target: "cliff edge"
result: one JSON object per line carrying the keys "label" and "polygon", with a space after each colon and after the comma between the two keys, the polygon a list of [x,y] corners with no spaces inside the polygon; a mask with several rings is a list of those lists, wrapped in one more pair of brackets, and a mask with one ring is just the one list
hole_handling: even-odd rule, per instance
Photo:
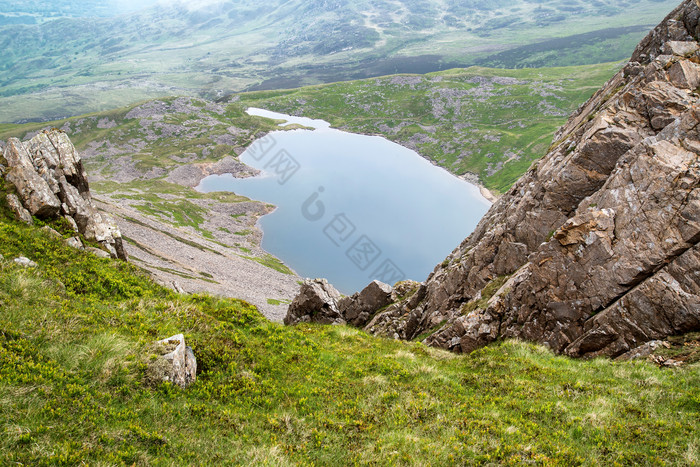
{"label": "cliff edge", "polygon": [[416,289],[376,314],[364,328],[371,333],[408,340],[427,335],[427,345],[468,353],[499,338],[519,338],[542,343],[557,352],[579,357],[603,355],[617,357],[649,341],[700,329],[700,135],[697,128],[700,121],[700,46],[698,42],[700,9],[697,1],[686,0],[638,45],[629,63],[575,113],[557,133],[550,149],[489,211],[472,234]]}

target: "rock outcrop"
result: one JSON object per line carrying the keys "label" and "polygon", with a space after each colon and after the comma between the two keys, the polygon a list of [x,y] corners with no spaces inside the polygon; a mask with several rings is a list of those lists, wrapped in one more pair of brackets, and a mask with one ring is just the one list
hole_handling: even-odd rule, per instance
{"label": "rock outcrop", "polygon": [[6,197],[7,203],[10,209],[15,215],[18,219],[27,224],[32,225],[34,224],[33,218],[29,212],[22,204],[18,197],[14,194],[8,194]]}
{"label": "rock outcrop", "polygon": [[338,302],[341,298],[341,294],[331,285],[324,279],[306,279],[301,286],[299,294],[294,299],[288,308],[287,314],[284,319],[284,324],[289,325],[293,325],[302,322],[313,322],[323,324],[345,324],[345,320],[342,317],[338,308]]}
{"label": "rock outcrop", "polygon": [[356,293],[349,297],[343,297],[338,303],[339,310],[344,320],[348,323],[358,327],[363,327],[373,317],[376,312],[392,303],[392,296],[393,288],[389,285],[376,280],[372,282],[360,292]]}
{"label": "rock outcrop", "polygon": [[365,328],[375,334],[410,339],[428,333],[426,344],[467,353],[499,338],[519,338],[542,343],[555,351],[577,357],[620,356],[652,340],[700,329],[700,94],[700,46],[698,42],[700,10],[697,1],[686,0],[640,43],[628,64],[574,114],[556,134],[548,154],[536,164],[491,208],[472,234],[429,277],[415,293],[379,312]]}
{"label": "rock outcrop", "polygon": [[344,297],[330,284],[324,279],[306,279],[302,285],[299,293],[292,302],[284,319],[285,324],[292,325],[302,322],[311,322],[323,324],[350,324],[360,327],[364,326],[377,312],[395,301],[398,297],[403,288],[399,287],[395,289],[388,285],[378,281],[373,281],[360,292],[356,293],[349,297]]}
{"label": "rock outcrop", "polygon": [[170,382],[182,388],[186,388],[196,380],[197,362],[193,352],[191,348],[185,344],[184,334],[179,334],[156,342],[154,350],[155,359],[149,363],[146,372],[146,377],[149,383],[154,384],[162,382]]}
{"label": "rock outcrop", "polygon": [[25,143],[13,137],[5,144],[4,155],[7,165],[5,179],[16,188],[17,195],[9,194],[6,201],[18,218],[28,223],[32,223],[32,216],[44,219],[64,217],[74,230],[84,235],[86,239],[97,242],[110,252],[111,256],[127,260],[127,255],[124,249],[120,231],[112,219],[98,211],[92,202],[88,180],[79,155],[67,135],[59,130],[44,131]]}
{"label": "rock outcrop", "polygon": [[655,340],[646,343],[616,358],[617,361],[625,361],[646,358],[650,356],[659,349],[664,348],[670,348],[670,344],[668,342]]}

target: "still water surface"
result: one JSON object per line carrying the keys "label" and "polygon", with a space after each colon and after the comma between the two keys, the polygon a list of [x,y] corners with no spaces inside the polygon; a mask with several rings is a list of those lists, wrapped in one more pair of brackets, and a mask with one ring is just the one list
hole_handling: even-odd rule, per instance
{"label": "still water surface", "polygon": [[249,109],[248,113],[300,124],[315,129],[274,132],[257,141],[240,156],[241,161],[263,171],[260,176],[239,180],[229,175],[215,175],[205,178],[196,189],[204,192],[229,191],[276,205],[277,210],[259,220],[263,233],[262,248],[279,258],[303,277],[325,277],[343,293],[350,294],[361,289],[374,278],[391,284],[404,279],[423,280],[475,227],[490,205],[476,187],[431,164],[414,152],[381,137],[353,134],[332,129],[327,122],[283,115],[259,109]]}

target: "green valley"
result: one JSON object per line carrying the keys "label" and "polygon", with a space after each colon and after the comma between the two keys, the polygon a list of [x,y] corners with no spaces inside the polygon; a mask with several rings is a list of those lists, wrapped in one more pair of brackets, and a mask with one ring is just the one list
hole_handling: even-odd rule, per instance
{"label": "green valley", "polygon": [[[700,2],[688,0],[640,48],[639,61],[611,80],[642,36],[677,4],[678,0],[356,0],[158,0],[10,1],[0,8],[0,465],[486,466],[501,465],[576,466],[700,466],[700,113]],[[232,192],[199,192],[195,189],[207,175],[255,176],[260,172],[240,161],[241,154],[267,133],[301,128],[246,113],[251,107],[324,120],[343,131],[386,137],[500,198],[473,232],[422,282],[373,283],[361,292],[345,298],[325,280],[306,280],[261,247],[260,219],[276,207]],[[306,219],[346,257],[366,236],[363,227],[325,223],[335,214],[324,180],[300,184],[316,192],[293,209],[328,206],[327,219]],[[377,209],[382,217],[399,226],[395,209],[439,230],[465,212],[451,207],[444,223],[420,215],[448,197],[425,205],[401,197],[395,207]],[[363,183],[346,197],[377,184],[386,194],[386,177],[349,176],[334,159],[331,170]],[[304,255],[319,255],[318,242],[306,249],[292,236],[292,248]],[[331,229],[354,240],[340,246],[325,230]],[[367,277],[381,260],[354,265]],[[411,187],[425,181],[404,174],[398,183]],[[419,256],[422,245],[411,243],[407,256]],[[602,87],[586,109],[566,119]],[[553,134],[564,124],[566,137],[553,143]],[[274,145],[262,154],[285,154]],[[186,358],[175,364],[176,346]],[[286,220],[283,235],[296,224]]]}
{"label": "green valley", "polygon": [[[62,18],[37,24],[0,24],[0,122],[48,120],[114,108],[166,95],[187,95],[213,99],[242,90],[290,88],[306,85],[410,72],[421,73],[474,65],[507,67],[580,65],[625,59],[648,30],[676,5],[670,0],[606,1],[521,0],[449,2],[388,1],[273,1],[262,4],[251,1],[162,2],[129,14],[99,19],[116,9],[110,0],[93,0],[83,6],[64,0],[45,11]],[[33,14],[34,3],[12,2],[1,13],[12,18]]]}

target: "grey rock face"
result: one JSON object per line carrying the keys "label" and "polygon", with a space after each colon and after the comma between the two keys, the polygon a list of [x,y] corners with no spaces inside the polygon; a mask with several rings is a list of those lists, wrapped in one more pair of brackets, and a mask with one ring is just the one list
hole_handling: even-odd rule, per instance
{"label": "grey rock face", "polygon": [[372,282],[360,292],[354,294],[350,297],[344,297],[338,303],[339,310],[345,321],[357,327],[363,327],[374,315],[380,309],[387,306],[392,303],[392,287],[376,280]]}
{"label": "grey rock face", "polygon": [[179,334],[169,338],[157,341],[155,351],[161,355],[156,360],[150,363],[146,375],[150,383],[166,382],[170,382],[182,388],[186,388],[196,380],[197,362],[192,349],[185,344],[185,340],[183,334]]}
{"label": "grey rock face", "polygon": [[[24,143],[12,137],[5,146],[4,155],[9,169],[5,177],[16,188],[21,207],[25,208],[31,215],[46,219],[56,218],[62,216],[67,218],[76,231],[81,233],[89,240],[93,240],[101,244],[116,257],[127,260],[119,229],[109,217],[97,211],[92,202],[86,173],[79,155],[65,133],[56,130],[41,133]],[[23,221],[27,216],[21,210],[12,208]]]}
{"label": "grey rock face", "polygon": [[341,294],[330,284],[324,279],[306,279],[302,285],[299,293],[293,300],[288,309],[287,315],[284,319],[284,324],[289,325],[293,325],[302,322],[313,322],[323,324],[346,324],[340,313],[338,307],[338,302],[341,298]]}
{"label": "grey rock face", "polygon": [[686,0],[641,42],[629,63],[571,117],[557,133],[549,153],[535,165],[491,208],[472,234],[448,258],[447,267],[436,267],[420,293],[411,298],[398,301],[377,315],[365,329],[376,334],[411,339],[429,331],[428,344],[467,353],[500,337],[517,338],[543,343],[557,352],[579,357],[622,355],[652,340],[700,329],[700,95],[696,92],[700,82],[699,7],[695,1]]}
{"label": "grey rock face", "polygon": [[51,218],[58,215],[61,204],[54,191],[45,180],[37,172],[34,167],[32,158],[23,144],[18,139],[10,139],[5,148],[4,156],[9,165],[9,170],[6,176],[6,180],[14,185],[24,206],[28,209],[31,214],[41,218]]}
{"label": "grey rock face", "polygon": [[617,361],[625,361],[649,357],[651,355],[659,348],[666,348],[670,347],[669,342],[655,340],[646,343],[616,358]]}
{"label": "grey rock face", "polygon": [[323,324],[344,324],[348,323],[358,327],[363,327],[370,321],[377,311],[388,306],[397,298],[396,292],[391,286],[375,280],[361,291],[349,297],[344,297],[330,284],[324,279],[307,279],[302,285],[300,291],[289,306],[287,315],[284,320],[284,324],[291,325],[301,322],[313,322]]}
{"label": "grey rock face", "polygon": [[100,249],[92,247],[87,247],[86,250],[87,251],[93,254],[98,257],[103,258],[110,258],[110,254]]}
{"label": "grey rock face", "polygon": [[25,209],[17,196],[13,194],[8,194],[6,198],[8,205],[14,214],[16,215],[18,219],[27,224],[32,225],[34,224],[33,218],[27,209]]}
{"label": "grey rock face", "polygon": [[82,242],[79,237],[72,237],[65,240],[65,243],[69,246],[76,249],[80,250],[84,250],[84,246]]}

